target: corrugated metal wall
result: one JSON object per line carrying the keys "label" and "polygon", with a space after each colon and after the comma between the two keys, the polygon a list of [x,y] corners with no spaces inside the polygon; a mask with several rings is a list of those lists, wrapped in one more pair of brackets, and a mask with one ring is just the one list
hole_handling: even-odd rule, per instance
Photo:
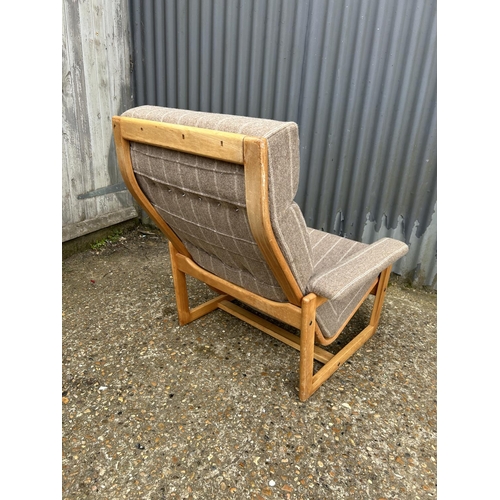
{"label": "corrugated metal wall", "polygon": [[301,178],[297,199],[309,226],[370,243],[383,236],[390,236],[406,241],[410,246],[410,253],[395,266],[395,271],[423,284],[436,286],[436,0],[177,0],[130,0],[136,105],[149,104],[294,121],[298,123],[301,143]]}
{"label": "corrugated metal wall", "polygon": [[130,34],[128,4],[127,0],[98,0],[76,1],[64,0],[62,6],[62,86],[63,140],[62,157],[63,163],[62,190],[63,242],[135,217],[137,213],[130,195],[123,184],[117,164],[112,134],[111,117],[132,106],[130,56]]}

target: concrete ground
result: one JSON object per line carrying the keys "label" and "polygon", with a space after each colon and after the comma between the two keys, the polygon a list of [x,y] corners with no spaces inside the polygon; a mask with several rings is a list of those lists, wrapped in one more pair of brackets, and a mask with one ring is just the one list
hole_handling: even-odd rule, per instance
{"label": "concrete ground", "polygon": [[[178,327],[166,240],[152,228],[139,227],[63,260],[63,358],[62,363],[63,499],[412,499],[436,498],[436,293],[391,282],[377,333],[305,403],[298,401],[298,352],[219,310],[186,326]],[[213,295],[209,289],[193,280],[189,282],[193,306]],[[361,307],[346,334],[339,339],[342,344],[366,322],[369,309]],[[327,349],[337,350],[342,346],[336,343]]]}

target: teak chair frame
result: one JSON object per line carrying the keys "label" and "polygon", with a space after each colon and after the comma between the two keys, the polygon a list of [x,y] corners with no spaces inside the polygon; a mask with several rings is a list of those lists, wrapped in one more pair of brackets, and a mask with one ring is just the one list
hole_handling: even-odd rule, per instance
{"label": "teak chair frame", "polygon": [[[300,351],[299,376],[299,399],[304,402],[349,358],[375,333],[378,325],[391,271],[391,265],[382,271],[346,321],[332,338],[324,338],[316,321],[316,310],[327,298],[311,293],[303,295],[278,245],[271,224],[268,202],[268,146],[267,139],[180,125],[171,124],[127,117],[113,116],[113,127],[119,167],[126,186],[140,205],[168,239],[179,323],[183,326],[218,308],[242,320],[294,348]],[[130,142],[137,142],[243,165],[244,171],[247,215],[253,236],[265,259],[285,294],[289,302],[276,302],[260,296],[221,278],[197,265],[180,239],[159,214],[142,191],[134,174],[130,152]],[[335,355],[316,345],[315,340],[322,345],[329,345],[342,331],[369,294],[375,295],[369,324]],[[186,282],[186,274],[204,282],[220,295],[194,308],[190,307]],[[298,336],[233,303],[235,299],[300,331]],[[314,360],[318,361],[324,365],[314,374]]]}

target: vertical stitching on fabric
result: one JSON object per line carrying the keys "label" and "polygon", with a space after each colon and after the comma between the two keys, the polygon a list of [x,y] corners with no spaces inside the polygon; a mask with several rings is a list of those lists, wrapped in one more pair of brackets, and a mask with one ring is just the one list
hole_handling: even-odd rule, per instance
{"label": "vertical stitching on fabric", "polygon": [[[344,308],[339,314],[339,315],[342,319],[342,314],[343,316],[345,312],[353,302],[359,302],[359,301],[358,297],[362,295],[363,295],[363,288],[359,288],[361,289],[357,291],[359,292],[354,293],[350,301],[346,304]],[[352,310],[352,309],[353,308],[349,309]]]}
{"label": "vertical stitching on fabric", "polygon": [[[299,216],[297,209],[300,210],[300,208],[294,208],[293,204],[292,206],[292,212],[299,228],[301,225],[302,220]],[[303,231],[299,231],[300,235],[301,238],[304,244],[304,246],[308,251],[307,239],[306,241],[305,235]],[[312,270],[314,269],[314,264],[312,258],[311,252],[307,252],[307,256],[309,261],[311,271]]]}
{"label": "vertical stitching on fabric", "polygon": [[[330,234],[328,233],[323,233],[322,237],[313,245],[312,246],[313,251],[319,244],[320,243]],[[317,265],[323,259],[321,259],[314,265]],[[311,234],[314,230],[315,229],[311,229],[311,232],[308,234]]]}
{"label": "vertical stitching on fabric", "polygon": [[[328,334],[332,331],[331,324],[333,320],[333,324],[336,326],[338,322],[339,315],[332,301],[327,301],[318,308],[317,312],[317,316],[324,334]],[[331,311],[324,310],[328,308]],[[335,333],[334,331],[331,335]]]}
{"label": "vertical stitching on fabric", "polygon": [[343,239],[340,239],[336,241],[334,245],[330,247],[328,251],[323,255],[323,257],[316,262],[314,267],[317,268],[319,265],[327,256],[342,240]]}
{"label": "vertical stitching on fabric", "polygon": [[[225,213],[228,226],[228,230],[230,231],[232,239],[239,254],[241,255],[242,253],[239,246],[237,241],[235,238],[233,229],[229,216],[229,210],[226,210]],[[242,278],[241,280],[242,273],[241,269],[237,266],[237,271],[239,275],[239,282],[242,283]],[[235,189],[237,189],[237,182],[235,177],[233,177],[233,178],[235,182]]]}
{"label": "vertical stitching on fabric", "polygon": [[348,250],[338,259],[338,263],[340,263],[347,257],[349,257],[351,252],[355,247],[357,243],[353,241]]}

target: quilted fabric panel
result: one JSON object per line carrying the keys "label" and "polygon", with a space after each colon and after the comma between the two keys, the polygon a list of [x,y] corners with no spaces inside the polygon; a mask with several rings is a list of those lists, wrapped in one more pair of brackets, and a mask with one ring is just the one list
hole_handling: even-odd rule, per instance
{"label": "quilted fabric panel", "polygon": [[[137,143],[132,143],[131,150],[133,165],[139,184],[160,214],[182,240],[199,265],[239,285],[273,300],[285,301],[285,296],[260,252],[251,234],[246,214],[243,170],[241,166]],[[143,106],[126,111],[123,115],[138,118],[205,128],[267,138],[269,147],[269,206],[271,222],[278,242],[303,292],[314,267],[305,223],[299,208],[293,201],[298,186],[299,168],[299,153],[298,130],[296,123],[148,106]]]}

